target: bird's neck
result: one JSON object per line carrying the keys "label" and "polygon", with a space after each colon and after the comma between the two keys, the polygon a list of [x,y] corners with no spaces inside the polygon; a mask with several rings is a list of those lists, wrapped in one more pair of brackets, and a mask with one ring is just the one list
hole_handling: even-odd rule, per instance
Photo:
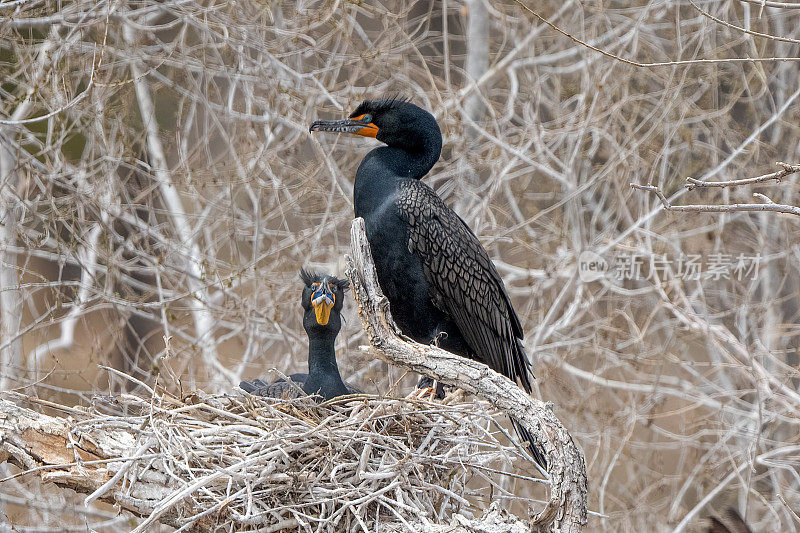
{"label": "bird's neck", "polygon": [[320,336],[309,337],[309,351],[308,355],[309,375],[315,375],[319,373],[329,373],[334,372],[339,375],[338,368],[335,357],[335,335],[322,335]]}
{"label": "bird's neck", "polygon": [[441,135],[438,131],[434,133],[430,132],[421,132],[405,146],[385,146],[374,149],[365,157],[364,162],[368,159],[375,159],[374,163],[378,163],[385,169],[400,178],[415,178],[420,179],[430,171],[441,155],[442,143]]}
{"label": "bird's neck", "polygon": [[434,150],[427,148],[423,150],[413,151],[395,148],[396,152],[393,158],[393,165],[397,173],[401,175],[405,178],[414,178],[421,179],[427,174],[439,159],[441,151],[441,145],[440,143],[438,149]]}
{"label": "bird's neck", "polygon": [[403,179],[420,179],[431,169],[438,159],[441,151],[441,140],[436,148],[416,151],[387,146],[378,147],[367,154],[362,161],[357,171],[354,186],[354,203],[357,217],[362,217],[381,212],[386,205],[387,200],[391,199],[396,192],[397,181]]}

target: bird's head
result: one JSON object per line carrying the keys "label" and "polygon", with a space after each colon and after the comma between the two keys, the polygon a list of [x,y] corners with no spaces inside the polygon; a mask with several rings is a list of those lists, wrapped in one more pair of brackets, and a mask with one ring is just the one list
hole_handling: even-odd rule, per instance
{"label": "bird's head", "polygon": [[416,105],[401,99],[366,100],[354,110],[347,119],[328,121],[316,121],[311,124],[310,131],[325,131],[354,134],[374,138],[390,146],[410,151],[424,151],[435,149],[437,159],[441,146],[441,132],[435,118],[428,112]]}
{"label": "bird's head", "polygon": [[303,326],[308,333],[325,331],[337,334],[341,326],[341,318],[340,314],[344,300],[344,292],[349,286],[349,281],[340,279],[333,276],[317,274],[301,269],[301,278],[304,283],[302,298],[302,305],[304,309]]}

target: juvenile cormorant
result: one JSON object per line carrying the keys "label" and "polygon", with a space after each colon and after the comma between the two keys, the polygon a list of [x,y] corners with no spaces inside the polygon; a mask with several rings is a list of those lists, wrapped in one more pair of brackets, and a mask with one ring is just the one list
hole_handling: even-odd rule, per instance
{"label": "juvenile cormorant", "polygon": [[[434,341],[443,349],[481,362],[522,385],[527,392],[531,391],[530,364],[522,346],[523,330],[500,276],[480,241],[461,218],[428,186],[420,181],[439,159],[442,146],[442,135],[436,120],[430,113],[407,101],[390,99],[364,102],[346,120],[314,121],[309,130],[349,133],[377,139],[385,144],[370,151],[361,162],[355,175],[354,194],[355,216],[364,219],[380,285],[390,304],[392,315],[403,333],[420,343],[428,344]],[[531,445],[531,452],[538,463],[545,467],[545,457]],[[523,439],[531,441],[527,431],[514,422]]]}
{"label": "juvenile cormorant", "polygon": [[[308,374],[298,373],[290,375],[289,379],[308,395],[319,395],[326,401],[341,395],[361,393],[356,388],[344,383],[340,375],[335,356],[334,344],[341,327],[341,311],[344,299],[344,291],[349,287],[349,281],[326,275],[313,274],[301,269],[301,278],[305,285],[302,293],[303,325],[309,339],[308,363],[309,369]],[[256,395],[287,399],[301,396],[296,387],[282,379],[269,384],[259,379],[250,382],[242,381],[239,387],[247,392]]]}

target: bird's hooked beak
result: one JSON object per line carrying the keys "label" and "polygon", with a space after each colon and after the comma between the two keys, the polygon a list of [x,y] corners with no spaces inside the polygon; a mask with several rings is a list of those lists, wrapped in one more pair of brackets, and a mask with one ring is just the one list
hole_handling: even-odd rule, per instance
{"label": "bird's hooked beak", "polygon": [[316,319],[319,324],[325,326],[329,321],[331,309],[333,308],[335,301],[335,296],[327,280],[323,280],[312,294],[312,305],[315,311]]}
{"label": "bird's hooked beak", "polygon": [[317,120],[312,123],[309,130],[310,132],[319,131],[325,131],[341,133],[350,133],[368,137],[375,138],[379,131],[378,126],[371,122],[371,117],[368,115],[362,115],[355,117],[341,120],[325,121]]}

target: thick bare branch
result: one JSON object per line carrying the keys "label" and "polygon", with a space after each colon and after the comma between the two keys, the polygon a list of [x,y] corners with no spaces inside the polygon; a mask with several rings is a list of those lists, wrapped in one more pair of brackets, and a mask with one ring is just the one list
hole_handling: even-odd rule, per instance
{"label": "thick bare branch", "polygon": [[[91,426],[74,431],[81,425],[76,420],[45,415],[17,405],[7,400],[0,400],[0,462],[8,461],[18,465],[29,473],[36,473],[45,481],[83,493],[93,495],[97,499],[116,504],[140,516],[147,516],[170,492],[167,476],[161,479],[147,478],[140,479],[133,485],[125,487],[123,483],[108,484],[113,479],[120,480],[116,473],[125,473],[129,465],[136,460],[151,460],[159,455],[137,454],[135,425],[130,424],[128,430],[93,429]],[[174,519],[177,513],[174,509],[169,515],[161,517],[163,523],[178,526]],[[189,511],[188,507],[181,505],[176,508],[181,512]],[[76,411],[73,415],[82,414]]]}
{"label": "thick bare branch", "polygon": [[[483,0],[467,0],[466,57],[465,64],[466,84],[476,83],[486,72],[489,66],[489,15]],[[480,92],[474,92],[468,96],[464,105],[464,112],[469,121],[479,123],[485,113],[485,106]],[[468,128],[467,137],[473,142],[480,134],[473,128]]]}

